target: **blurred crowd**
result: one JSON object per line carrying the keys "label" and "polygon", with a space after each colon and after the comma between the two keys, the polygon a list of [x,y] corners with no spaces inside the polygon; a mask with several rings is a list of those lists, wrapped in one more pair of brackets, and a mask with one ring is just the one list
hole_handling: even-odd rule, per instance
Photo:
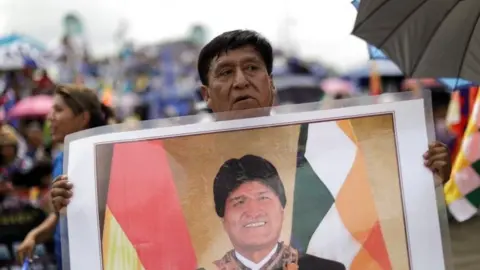
{"label": "blurred crowd", "polygon": [[[0,117],[1,128],[0,141],[0,269],[16,269],[8,267],[21,267],[16,252],[31,230],[43,222],[51,211],[46,195],[52,179],[52,172],[57,155],[62,152],[62,139],[52,141],[52,118],[61,124],[70,119],[61,112],[63,102],[72,109],[67,100],[56,101],[54,93],[58,92],[58,84],[70,84],[83,85],[95,91],[101,110],[108,123],[115,123],[189,115],[209,112],[200,95],[196,64],[197,56],[202,44],[194,40],[186,39],[139,47],[128,43],[124,44],[118,54],[104,59],[93,59],[81,41],[69,36],[62,38],[58,49],[46,51],[41,58],[31,50],[30,55],[28,49],[35,47],[24,37],[15,35],[0,39],[0,47],[23,48],[21,63],[14,66],[2,65],[0,57],[0,102],[1,106]],[[437,132],[447,144],[453,139],[443,126],[450,101],[450,95],[445,87],[434,80],[423,80],[421,86],[386,68],[379,67],[378,74],[372,74],[369,65],[348,74],[338,74],[316,62],[306,61],[278,50],[275,54],[273,76],[277,92],[277,104],[296,104],[368,95],[376,87],[385,92],[392,92],[428,88],[434,91],[434,108],[439,127]],[[55,269],[55,253],[51,236],[33,250],[36,257],[35,263],[42,265],[44,269]],[[71,131],[94,127],[89,124],[77,127],[66,125]],[[79,102],[92,102],[78,94]],[[78,95],[71,92],[69,97]]]}

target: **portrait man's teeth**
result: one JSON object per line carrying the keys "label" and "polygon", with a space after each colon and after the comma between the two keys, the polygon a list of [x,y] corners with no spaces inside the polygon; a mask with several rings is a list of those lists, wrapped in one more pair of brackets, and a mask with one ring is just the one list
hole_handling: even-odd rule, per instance
{"label": "portrait man's teeth", "polygon": [[248,228],[253,227],[260,227],[265,225],[267,223],[265,222],[256,222],[254,223],[250,223],[245,226],[246,227]]}

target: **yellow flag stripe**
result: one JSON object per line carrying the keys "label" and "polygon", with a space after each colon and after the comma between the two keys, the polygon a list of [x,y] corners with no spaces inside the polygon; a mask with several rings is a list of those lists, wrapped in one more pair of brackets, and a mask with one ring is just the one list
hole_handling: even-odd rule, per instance
{"label": "yellow flag stripe", "polygon": [[108,207],[107,207],[105,215],[104,231],[102,244],[103,266],[103,270],[145,270],[139,258],[135,249],[120,226]]}
{"label": "yellow flag stripe", "polygon": [[458,153],[458,155],[455,162],[454,169],[452,170],[452,174],[450,180],[444,185],[444,189],[445,197],[447,204],[449,204],[465,196],[459,189],[458,185],[456,183],[456,172],[457,172],[469,166],[469,163],[465,157],[464,153],[463,151]]}

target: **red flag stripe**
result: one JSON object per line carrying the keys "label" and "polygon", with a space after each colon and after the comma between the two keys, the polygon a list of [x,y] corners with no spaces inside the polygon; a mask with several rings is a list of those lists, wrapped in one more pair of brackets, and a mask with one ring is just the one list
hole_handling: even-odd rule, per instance
{"label": "red flag stripe", "polygon": [[167,269],[191,270],[197,267],[195,255],[181,207],[165,150],[161,142],[153,144],[147,141],[123,143],[114,145],[111,176],[107,204],[113,215],[134,247],[142,264],[146,270]]}

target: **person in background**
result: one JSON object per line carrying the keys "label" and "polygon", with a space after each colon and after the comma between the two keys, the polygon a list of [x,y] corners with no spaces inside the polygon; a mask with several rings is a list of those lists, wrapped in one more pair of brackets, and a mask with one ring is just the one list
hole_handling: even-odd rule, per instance
{"label": "person in background", "polygon": [[[268,114],[274,104],[276,91],[272,76],[273,60],[273,50],[271,44],[262,36],[255,31],[245,30],[234,30],[219,35],[202,48],[198,58],[198,72],[202,84],[201,93],[207,105],[214,113],[229,112],[235,112],[235,117],[250,117],[259,115],[248,109],[262,109],[262,113]],[[433,172],[443,181],[447,181],[450,174],[451,164],[447,147],[438,141],[428,146],[427,150],[423,157],[425,166]],[[73,194],[72,190],[73,186],[68,180],[67,176],[62,176],[52,185],[51,194],[54,207],[57,212],[67,206]]]}
{"label": "person in background", "polygon": [[10,134],[9,136],[13,137],[16,139],[17,145],[17,157],[24,157],[26,154],[28,149],[27,145],[25,141],[20,135],[17,131],[16,129],[9,125],[4,123],[1,123],[0,132],[0,134]]}
{"label": "person in background", "polygon": [[451,94],[444,89],[432,89],[431,95],[432,101],[432,106],[435,128],[436,139],[441,142],[447,145],[451,149],[453,146],[454,140],[455,138],[453,134],[451,134],[448,128],[446,119],[448,110],[450,103],[451,98]]}
{"label": "person in background", "polygon": [[6,179],[17,188],[21,188],[42,187],[49,186],[50,181],[51,161],[47,158],[37,158],[33,155],[23,154],[19,156],[19,151],[21,143],[19,139],[21,137],[11,129],[5,128],[9,126],[3,126],[0,135],[0,158],[1,164],[0,166],[2,177]]}
{"label": "person in background", "polygon": [[43,131],[41,125],[37,122],[33,121],[28,123],[25,129],[25,136],[27,144],[28,149],[26,155],[35,160],[42,160],[47,157],[47,154],[44,147],[43,136]]}
{"label": "person in background", "polygon": [[47,72],[46,70],[42,70],[40,71],[39,72],[39,77],[36,81],[36,86],[33,92],[34,96],[36,94],[51,94],[54,89],[55,89],[55,85],[49,77]]}
{"label": "person in background", "polygon": [[7,169],[8,171],[12,165],[14,165],[15,161],[17,158],[17,151],[18,145],[17,147],[18,142],[16,137],[14,133],[8,132],[1,132],[0,137],[0,150],[1,148],[0,155],[1,161],[0,163],[2,167]]}
{"label": "person in background", "polygon": [[33,160],[27,156],[18,154],[19,150],[20,143],[19,139],[19,135],[12,130],[7,128],[5,125],[0,133],[0,167],[5,178],[11,181],[14,174],[22,174],[28,172],[33,166]]}
{"label": "person in background", "polygon": [[[51,122],[51,130],[52,140],[61,144],[67,135],[76,132],[86,129],[102,126],[107,124],[105,113],[102,109],[106,109],[101,104],[99,99],[93,90],[81,86],[71,85],[58,85],[55,91],[53,108],[47,119]],[[29,233],[19,247],[18,254],[20,262],[27,258],[31,258],[35,245],[46,240],[55,232],[54,238],[55,244],[55,252],[58,268],[61,269],[61,242],[60,231],[57,225],[58,221],[58,215],[52,212],[44,222]],[[63,172],[63,152],[61,152],[54,158],[52,177],[59,177]]]}

